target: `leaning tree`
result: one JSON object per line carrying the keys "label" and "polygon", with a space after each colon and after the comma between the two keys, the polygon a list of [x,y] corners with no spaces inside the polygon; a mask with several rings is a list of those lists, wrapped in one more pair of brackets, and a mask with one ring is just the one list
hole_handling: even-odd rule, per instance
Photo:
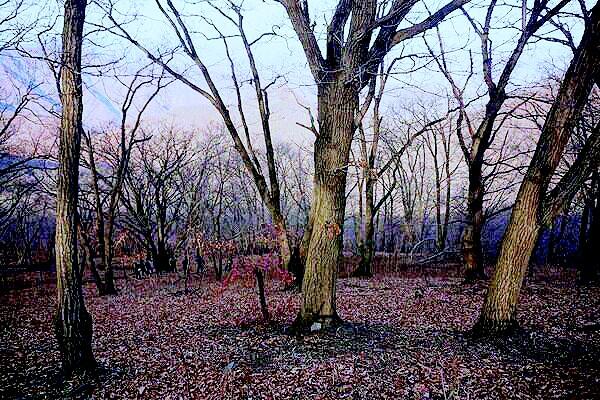
{"label": "leaning tree", "polygon": [[[516,70],[528,44],[534,40],[546,39],[546,35],[542,28],[548,25],[558,25],[553,19],[569,4],[571,0],[562,0],[550,7],[550,0],[535,1],[529,8],[526,0],[521,0],[505,4],[490,0],[481,22],[470,12],[462,10],[464,15],[479,39],[481,63],[481,83],[485,89],[487,99],[481,115],[475,118],[467,113],[466,88],[473,75],[471,58],[471,72],[463,85],[460,83],[447,62],[442,38],[438,31],[439,55],[434,54],[432,47],[427,43],[430,53],[436,56],[435,61],[439,70],[447,81],[461,113],[462,124],[456,132],[468,171],[468,186],[466,196],[466,224],[462,239],[462,251],[465,268],[465,280],[469,282],[479,279],[485,278],[482,242],[482,234],[485,223],[491,218],[490,206],[486,211],[485,198],[491,191],[491,181],[496,174],[485,171],[485,167],[496,164],[491,159],[489,152],[502,127],[514,110],[505,110],[510,99],[516,97],[511,86]],[[518,35],[505,60],[501,60],[502,46],[492,46],[504,32],[507,19],[511,29],[517,27]]]}
{"label": "leaning tree", "polygon": [[497,263],[475,331],[485,334],[508,333],[516,326],[516,308],[520,291],[531,256],[543,227],[548,226],[573,198],[600,163],[600,124],[596,125],[572,164],[567,171],[550,190],[550,184],[585,105],[588,101],[594,83],[600,84],[600,4],[597,4],[586,19],[586,27],[580,44],[562,82],[558,93],[547,116],[537,143],[536,149],[519,190],[509,223],[503,238]]}

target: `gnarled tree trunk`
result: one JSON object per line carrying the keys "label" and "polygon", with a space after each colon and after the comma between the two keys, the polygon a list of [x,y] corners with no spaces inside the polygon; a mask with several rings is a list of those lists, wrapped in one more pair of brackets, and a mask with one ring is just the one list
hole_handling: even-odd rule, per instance
{"label": "gnarled tree trunk", "polygon": [[92,320],[84,304],[80,271],[78,267],[77,228],[78,179],[83,107],[82,99],[81,57],[83,33],[86,5],[86,0],[66,0],[64,10],[63,47],[61,77],[61,90],[62,116],[60,134],[58,179],[57,189],[56,236],[55,250],[56,256],[58,306],[55,327],[64,372],[68,375],[78,372],[94,371],[96,364],[92,351]]}

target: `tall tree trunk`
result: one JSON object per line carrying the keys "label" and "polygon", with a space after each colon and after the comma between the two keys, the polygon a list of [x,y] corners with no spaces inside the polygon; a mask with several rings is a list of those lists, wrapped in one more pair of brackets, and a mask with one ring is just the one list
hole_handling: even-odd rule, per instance
{"label": "tall tree trunk", "polygon": [[307,254],[302,290],[303,300],[295,325],[299,327],[309,326],[316,321],[329,325],[339,320],[335,305],[337,273],[342,260],[342,249],[343,229],[346,201],[345,190],[350,147],[354,130],[354,117],[358,104],[358,97],[354,88],[345,84],[341,79],[333,83],[319,87],[319,134],[316,140],[314,157],[315,171],[313,194],[311,208],[312,232]]}
{"label": "tall tree trunk", "polygon": [[450,139],[446,140],[445,136],[442,133],[442,141],[445,154],[444,168],[445,170],[446,187],[444,203],[444,212],[443,223],[442,227],[437,229],[441,229],[441,234],[439,238],[439,241],[442,247],[439,251],[445,250],[446,246],[446,242],[448,237],[448,229],[450,220],[451,200],[451,179],[450,156]]}
{"label": "tall tree trunk", "polygon": [[83,107],[82,98],[81,55],[86,4],[86,0],[66,0],[64,10],[63,45],[61,79],[61,91],[62,113],[60,136],[57,193],[56,230],[56,241],[55,245],[56,257],[58,306],[55,327],[64,372],[68,375],[80,372],[87,372],[95,370],[96,364],[92,350],[92,319],[85,307],[82,289],[82,281],[78,264],[77,233],[78,176],[82,126],[82,113]]}
{"label": "tall tree trunk", "polygon": [[259,268],[255,268],[254,273],[256,278],[259,298],[259,302],[264,321],[270,321],[270,317],[267,304],[265,293],[264,276],[263,271]]}
{"label": "tall tree trunk", "polygon": [[373,277],[372,266],[375,251],[374,232],[374,190],[375,180],[370,177],[366,177],[365,194],[365,214],[364,241],[361,245],[360,250],[360,258],[358,267],[352,272],[352,276],[357,277]]}
{"label": "tall tree trunk", "polygon": [[[95,222],[97,231],[96,236],[98,241],[97,248],[97,252],[100,258],[105,271],[105,278],[103,282],[101,279],[96,279],[96,284],[100,295],[116,294],[116,289],[114,283],[114,278],[111,263],[107,255],[111,250],[112,243],[106,231],[106,227],[99,183],[99,175],[95,160],[92,141],[90,135],[85,135],[88,148],[88,154],[93,187],[94,201],[96,215]],[[94,262],[93,269],[95,278],[100,276]]]}
{"label": "tall tree trunk", "polygon": [[482,244],[481,239],[484,222],[483,201],[484,189],[482,181],[482,164],[479,162],[473,162],[469,170],[469,184],[467,202],[467,224],[463,234],[462,245],[462,249],[465,268],[465,282],[472,282],[481,279],[485,279]]}
{"label": "tall tree trunk", "polygon": [[596,168],[600,151],[600,124],[594,131],[565,175],[548,196],[547,191],[552,177],[561,159],[574,127],[589,96],[594,80],[599,81],[600,67],[600,3],[594,7],[580,44],[570,65],[556,97],[546,119],[532,159],[518,193],[509,224],[502,242],[497,265],[486,296],[480,317],[473,330],[483,334],[496,334],[509,332],[516,324],[516,309],[519,294],[531,256],[543,225],[549,223],[572,198],[584,180],[591,172],[592,167]]}

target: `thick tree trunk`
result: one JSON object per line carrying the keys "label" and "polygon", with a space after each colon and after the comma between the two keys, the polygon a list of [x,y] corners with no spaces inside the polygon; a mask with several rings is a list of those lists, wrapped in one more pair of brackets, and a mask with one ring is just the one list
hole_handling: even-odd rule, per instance
{"label": "thick tree trunk", "polygon": [[68,375],[81,372],[89,372],[95,370],[96,364],[92,351],[92,320],[84,305],[80,271],[78,267],[77,232],[78,175],[82,125],[82,95],[81,58],[83,27],[85,17],[86,1],[78,0],[66,0],[65,5],[61,83],[62,117],[60,135],[58,180],[57,189],[56,234],[55,250],[56,254],[57,284],[58,303],[55,327],[64,372]]}
{"label": "thick tree trunk", "polygon": [[499,334],[509,332],[516,324],[516,308],[520,291],[529,261],[543,224],[549,224],[572,198],[581,184],[590,175],[592,166],[597,167],[600,145],[600,134],[597,130],[592,134],[568,171],[558,183],[551,193],[547,194],[551,179],[561,159],[574,127],[588,98],[594,80],[600,72],[598,65],[600,61],[600,4],[593,7],[591,19],[587,25],[579,47],[566,73],[558,94],[548,114],[532,159],[520,188],[502,244],[494,275],[489,287],[479,320],[474,328],[475,332],[482,334]]}
{"label": "thick tree trunk", "polygon": [[342,249],[343,229],[346,201],[345,190],[350,147],[354,130],[354,116],[359,102],[354,88],[340,80],[333,83],[319,87],[319,134],[315,143],[315,172],[313,194],[311,208],[312,232],[306,259],[305,271],[302,288],[303,300],[295,325],[300,328],[309,326],[318,321],[326,326],[339,321],[335,305],[337,271],[342,260]]}
{"label": "thick tree trunk", "polygon": [[169,263],[169,257],[166,245],[163,238],[160,235],[157,240],[157,247],[155,263],[155,268],[157,272],[169,272],[170,268]]}
{"label": "thick tree trunk", "polygon": [[499,256],[494,274],[489,287],[480,318],[474,330],[483,333],[510,333],[512,329],[516,327],[516,307],[521,286],[533,251],[537,242],[541,228],[537,215],[538,206],[540,202],[540,192],[538,184],[529,180],[523,182],[508,226],[503,239]]}
{"label": "thick tree trunk", "polygon": [[483,256],[481,237],[484,223],[483,200],[484,189],[482,181],[482,167],[480,163],[473,163],[469,170],[469,184],[467,202],[467,224],[464,231],[462,241],[462,248],[465,271],[465,282],[472,282],[481,279],[485,279]]}

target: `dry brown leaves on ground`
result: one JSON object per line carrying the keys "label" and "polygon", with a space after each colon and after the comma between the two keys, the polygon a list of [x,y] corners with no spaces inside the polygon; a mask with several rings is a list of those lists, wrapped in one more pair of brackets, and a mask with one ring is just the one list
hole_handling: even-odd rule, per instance
{"label": "dry brown leaves on ground", "polygon": [[464,285],[456,278],[404,278],[378,277],[370,280],[344,279],[338,283],[338,311],[347,324],[331,331],[303,337],[289,336],[286,331],[298,306],[299,294],[283,291],[278,284],[268,286],[268,301],[274,323],[261,323],[255,289],[238,285],[224,288],[218,283],[191,282],[189,294],[181,291],[180,284],[171,277],[120,281],[121,294],[110,297],[96,297],[91,286],[86,287],[87,305],[94,319],[94,352],[102,368],[97,382],[61,381],[58,366],[58,355],[52,327],[55,302],[53,286],[14,291],[0,295],[0,398],[49,398],[242,399],[582,399],[600,398],[600,289],[575,287],[564,281],[526,282],[518,312],[523,330],[510,339],[473,339],[468,335],[482,301],[485,289],[484,285]]}

